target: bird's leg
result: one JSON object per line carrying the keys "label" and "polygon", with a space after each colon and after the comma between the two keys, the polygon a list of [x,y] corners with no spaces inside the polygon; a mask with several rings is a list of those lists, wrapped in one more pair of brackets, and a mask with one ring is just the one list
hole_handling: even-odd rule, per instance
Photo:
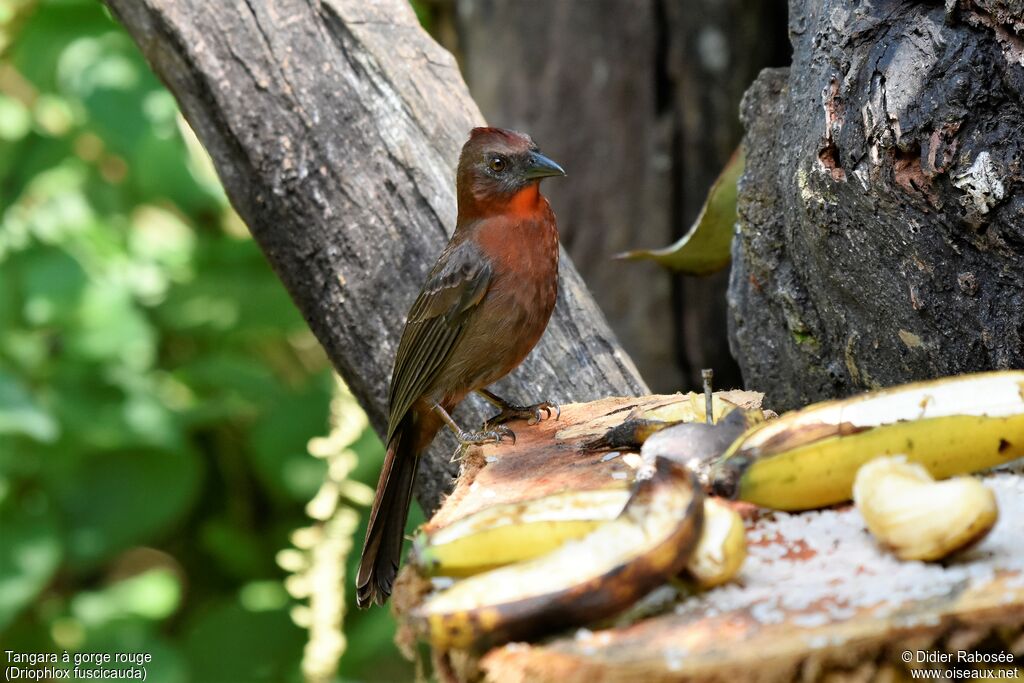
{"label": "bird's leg", "polygon": [[480,445],[491,443],[499,443],[506,437],[511,438],[513,445],[516,441],[515,433],[507,427],[499,425],[491,429],[473,432],[463,430],[459,427],[444,408],[439,403],[434,403],[433,408],[440,416],[444,422],[455,435],[461,446]]}
{"label": "bird's leg", "polygon": [[535,425],[543,419],[554,416],[556,420],[560,418],[560,407],[552,402],[544,401],[528,406],[514,404],[485,389],[481,389],[477,391],[490,403],[499,409],[499,413],[485,422],[483,427],[486,429],[514,419],[526,419],[530,425]]}

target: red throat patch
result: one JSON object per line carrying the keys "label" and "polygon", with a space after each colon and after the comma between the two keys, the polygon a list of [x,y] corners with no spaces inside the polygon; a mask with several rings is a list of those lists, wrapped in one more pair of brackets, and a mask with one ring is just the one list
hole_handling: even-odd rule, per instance
{"label": "red throat patch", "polygon": [[537,211],[540,198],[539,183],[533,182],[517,192],[510,199],[504,213],[515,216],[520,216],[524,217],[532,215]]}

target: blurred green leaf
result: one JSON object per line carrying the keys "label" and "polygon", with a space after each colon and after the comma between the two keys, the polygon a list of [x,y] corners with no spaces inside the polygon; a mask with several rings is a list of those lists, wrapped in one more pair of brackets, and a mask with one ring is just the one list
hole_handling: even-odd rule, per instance
{"label": "blurred green leaf", "polygon": [[84,1],[38,2],[21,28],[6,56],[25,78],[41,90],[51,92],[57,90],[57,65],[63,51],[68,45],[84,36],[99,35],[112,29],[113,24],[100,3]]}
{"label": "blurred green leaf", "polygon": [[303,632],[292,623],[284,609],[252,611],[246,610],[237,600],[223,602],[211,607],[187,626],[184,647],[191,669],[191,680],[197,683],[237,683],[241,681],[256,683],[263,681],[275,683],[298,679],[298,666],[303,638]]}
{"label": "blurred green leaf", "polygon": [[181,279],[188,275],[197,239],[191,229],[179,215],[165,208],[151,205],[141,205],[133,211],[129,245],[131,252],[136,258],[157,264],[171,273],[177,279]]}
{"label": "blurred green leaf", "polygon": [[16,378],[0,370],[0,435],[20,434],[40,441],[49,442],[57,438],[59,427],[51,414],[42,409]]}
{"label": "blurred green leaf", "polygon": [[4,216],[4,230],[7,243],[14,249],[24,246],[30,236],[47,243],[57,243],[89,229],[96,218],[82,189],[88,172],[75,160],[69,160],[40,173],[30,180],[18,200]]}
{"label": "blurred green leaf", "polygon": [[133,300],[131,293],[121,284],[111,281],[94,280],[85,290],[82,302],[77,312],[77,332],[69,341],[69,350],[83,358],[95,361],[112,361],[139,370],[150,367],[155,359],[156,343],[153,329]]}
{"label": "blurred green leaf", "polygon": [[196,336],[215,337],[221,342],[246,338],[262,339],[269,335],[280,335],[308,329],[297,309],[280,282],[273,278],[264,257],[253,241],[220,237],[205,240],[197,250],[195,268],[198,277],[175,288],[156,312],[160,324],[172,330],[184,331]]}
{"label": "blurred green leaf", "polygon": [[60,249],[38,247],[23,251],[13,258],[9,266],[18,276],[17,282],[13,283],[23,300],[21,313],[28,324],[34,326],[50,325],[70,322],[77,308],[87,283],[87,278],[78,261]]}
{"label": "blurred green leaf", "polygon": [[[257,359],[242,354],[212,350],[176,368],[175,375],[199,395],[233,407],[243,407],[251,414],[255,414],[256,406],[277,389],[278,381],[266,365]],[[237,414],[236,410],[218,416]]]}
{"label": "blurred green leaf", "polygon": [[308,384],[299,392],[279,393],[264,418],[255,425],[251,433],[248,451],[253,457],[253,465],[268,489],[276,490],[298,502],[305,502],[314,495],[323,481],[326,471],[325,460],[312,457],[307,450],[309,435],[327,432],[329,407],[333,382],[326,377]]}
{"label": "blurred green leaf", "polygon": [[227,575],[241,579],[251,579],[272,574],[275,570],[270,550],[257,533],[252,529],[244,529],[224,519],[213,519],[204,523],[200,531],[200,541],[205,551],[209,554],[220,569]]}
{"label": "blurred green leaf", "polygon": [[87,627],[102,626],[114,620],[137,617],[150,620],[162,620],[178,610],[181,598],[181,588],[175,576],[166,569],[153,569],[115,583],[99,591],[82,591],[71,600],[71,614]]}
{"label": "blurred green leaf", "polygon": [[[151,655],[151,661],[145,665],[147,683],[194,683],[188,672],[188,665],[179,648],[157,634],[150,622],[140,619],[123,619],[110,622],[102,626],[89,629],[84,643],[77,650],[81,652],[137,653],[147,653]],[[134,668],[128,663],[118,664],[113,662],[104,666],[109,670],[124,670]]]}
{"label": "blurred green leaf", "polygon": [[253,581],[244,585],[239,592],[239,602],[243,608],[250,612],[271,611],[278,611],[287,607],[291,600],[281,581],[268,581]]}
{"label": "blurred green leaf", "polygon": [[[170,417],[166,408],[156,398],[138,394],[139,388],[131,385],[149,383],[149,378],[138,374],[132,375],[130,369],[118,368],[105,369],[73,357],[64,357],[54,368],[47,387],[47,396],[64,430],[65,436],[61,444],[64,448],[63,460],[75,460],[97,449],[119,449],[153,447],[173,448],[182,442],[182,434],[169,435],[163,429],[154,432],[138,431],[148,425],[163,428]],[[136,402],[145,402],[141,410]],[[160,411],[160,416],[154,416],[154,411]]]}
{"label": "blurred green leaf", "polygon": [[[0,642],[27,651],[152,651],[147,680],[163,683],[209,680],[297,680],[303,635],[290,621],[275,554],[304,520],[303,505],[322,480],[324,463],[306,454],[307,440],[325,433],[331,374],[294,305],[226,199],[207,154],[133,43],[97,0],[17,0],[27,8],[0,29],[5,61],[0,103],[0,558]],[[379,610],[379,626],[356,638],[365,654],[348,676],[405,680],[411,673],[390,642],[394,622]],[[360,441],[362,478],[375,480],[383,450],[374,434]],[[138,552],[162,553],[171,573],[133,564]]]}
{"label": "blurred green leaf", "polygon": [[[86,101],[98,92],[109,91],[131,91],[139,86],[145,72],[136,59],[130,39],[122,33],[109,31],[100,35],[77,38],[68,44],[61,52],[57,66],[58,89],[80,100]],[[125,131],[124,140],[129,143],[137,140],[136,129]],[[89,118],[94,122],[103,118],[92,112]],[[133,106],[138,104],[137,100],[132,100]]]}
{"label": "blurred green leaf", "polygon": [[142,542],[164,532],[186,512],[196,495],[200,481],[200,468],[196,457],[189,451],[170,453],[155,451],[97,453],[85,460],[74,475],[62,479],[58,484],[56,492],[58,503],[67,516],[68,560],[75,566],[87,568],[136,543]]}
{"label": "blurred green leaf", "polygon": [[691,275],[707,275],[722,269],[730,262],[732,238],[737,215],[736,203],[737,197],[737,184],[744,168],[744,156],[741,148],[736,150],[713,185],[697,219],[686,235],[670,246],[655,250],[638,250],[620,254],[616,258],[632,260],[652,260],[669,269]]}
{"label": "blurred green leaf", "polygon": [[60,137],[66,135],[76,123],[76,115],[71,103],[65,98],[50,94],[42,94],[36,99],[33,109],[33,114],[37,129],[40,133],[52,137]]}
{"label": "blurred green leaf", "polygon": [[0,507],[0,527],[3,531],[3,541],[0,545],[0,630],[4,629],[22,609],[32,602],[49,582],[59,566],[62,552],[57,522],[44,501],[36,500],[20,507],[10,504]]}
{"label": "blurred green leaf", "polygon": [[31,127],[31,115],[28,109],[19,101],[6,95],[0,94],[0,139],[8,141],[17,141],[24,137],[29,131]]}

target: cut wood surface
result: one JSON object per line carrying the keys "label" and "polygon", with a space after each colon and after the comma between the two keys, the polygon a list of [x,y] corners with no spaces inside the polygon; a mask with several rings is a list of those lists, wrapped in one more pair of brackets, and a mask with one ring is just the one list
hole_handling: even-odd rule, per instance
{"label": "cut wood surface", "polygon": [[[759,681],[818,680],[829,674],[836,680],[873,680],[884,675],[905,676],[902,652],[986,649],[1024,656],[1024,475],[1001,471],[984,478],[997,495],[1001,521],[981,544],[945,564],[899,561],[875,543],[852,506],[799,514],[773,513],[739,503],[746,520],[749,556],[736,582],[665,605],[658,615],[634,622],[579,629],[536,644],[514,643],[488,651],[468,667],[463,654],[443,655],[460,663],[447,673],[466,677],[479,669],[490,682],[549,681],[560,683],[604,681]],[[431,531],[486,507],[533,498],[566,489],[600,488],[615,479],[632,478],[637,459],[626,454],[583,453],[579,445],[623,421],[630,412],[688,399],[679,395],[605,399],[563,407],[561,419],[530,426],[511,422],[518,443],[476,447],[464,455],[463,472],[454,491],[427,525]],[[731,398],[739,403],[759,395],[736,391]],[[911,663],[921,669],[935,664]]]}
{"label": "cut wood surface", "polygon": [[[274,2],[182,0],[110,0],[106,2],[136,41],[159,77],[165,82],[211,156],[228,195],[334,364],[381,433],[386,422],[387,386],[405,315],[455,223],[454,167],[471,127],[485,124],[462,79],[454,59],[423,31],[406,0],[278,0]],[[519,370],[495,389],[517,402],[589,400],[608,394],[643,394],[647,387],[618,343],[566,254],[562,254],[557,308],[542,342]],[[431,510],[451,483],[453,438],[443,433],[421,464],[419,501]],[[474,429],[492,409],[473,398],[457,418]]]}
{"label": "cut wood surface", "polygon": [[[617,480],[632,479],[634,471],[619,458],[602,451],[584,452],[580,445],[601,436],[610,428],[622,423],[631,412],[650,410],[688,399],[693,394],[648,395],[640,398],[612,397],[587,403],[562,406],[560,420],[548,419],[533,427],[520,420],[509,424],[516,434],[516,443],[472,448],[463,457],[463,470],[453,492],[426,526],[427,530],[443,527],[450,522],[496,504],[534,498],[564,490],[600,488]],[[715,393],[740,407],[759,408],[761,395],[755,392],[733,391]]]}

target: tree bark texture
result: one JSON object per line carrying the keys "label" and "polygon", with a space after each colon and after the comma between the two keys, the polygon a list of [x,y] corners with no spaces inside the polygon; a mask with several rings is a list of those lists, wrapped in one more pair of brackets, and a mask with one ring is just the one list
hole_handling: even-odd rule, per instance
{"label": "tree bark texture", "polygon": [[[743,92],[762,67],[788,61],[783,0],[558,0],[474,0],[453,3],[453,18],[436,11],[433,27],[443,36],[459,36],[456,45],[471,92],[490,121],[530,131],[547,152],[567,169],[571,181],[550,189],[566,247],[619,338],[653,388],[667,392],[701,386],[700,368],[715,367],[718,387],[739,385],[739,370],[729,355],[726,331],[726,273],[704,278],[676,276],[651,263],[613,262],[611,256],[626,249],[664,246],[681,236],[696,217],[709,188],[742,136],[737,107]],[[435,0],[434,8],[444,8],[448,0]]]}
{"label": "tree bark texture", "polygon": [[[408,309],[455,224],[454,167],[470,128],[485,122],[465,87],[454,59],[422,30],[406,0],[221,0],[107,0],[167,85],[212,157],[232,203],[248,226],[333,362],[380,432],[384,429],[392,361]],[[495,389],[513,400],[588,400],[611,394],[636,395],[647,388],[621,348],[569,259],[563,253],[558,303],[545,337],[523,366]],[[451,483],[453,440],[447,434],[438,439],[420,467],[418,499],[429,512]],[[474,427],[490,410],[474,399],[456,418]]]}
{"label": "tree bark texture", "polygon": [[889,0],[867,4],[848,0],[791,0],[789,22],[794,51],[792,69],[765,71],[745,96],[741,114],[747,127],[747,167],[740,184],[740,232],[734,243],[730,294],[732,347],[749,385],[765,392],[773,409],[791,408],[810,401],[901,382],[970,371],[1024,366],[1024,11],[1024,4],[1001,0],[931,3]]}

